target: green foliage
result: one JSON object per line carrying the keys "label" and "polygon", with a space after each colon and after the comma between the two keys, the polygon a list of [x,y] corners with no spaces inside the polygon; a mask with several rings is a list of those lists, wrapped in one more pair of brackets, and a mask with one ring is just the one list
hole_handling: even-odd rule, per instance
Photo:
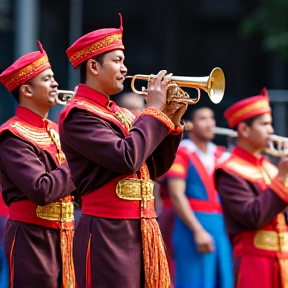
{"label": "green foliage", "polygon": [[263,35],[264,39],[263,46],[268,51],[277,51],[288,61],[288,0],[260,0],[258,6],[248,17],[244,19],[241,25],[241,30],[242,34],[247,36],[259,32]]}

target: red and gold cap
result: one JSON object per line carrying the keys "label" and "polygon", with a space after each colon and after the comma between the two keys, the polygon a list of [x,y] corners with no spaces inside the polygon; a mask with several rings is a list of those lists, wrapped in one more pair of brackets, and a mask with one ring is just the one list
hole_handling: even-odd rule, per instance
{"label": "red and gold cap", "polygon": [[78,67],[82,63],[87,60],[97,55],[110,51],[118,49],[125,49],[122,40],[122,36],[123,30],[121,13],[119,13],[120,21],[120,28],[116,29],[117,28],[109,28],[99,29],[89,33],[83,36],[74,42],[66,51],[68,57],[74,68]]}
{"label": "red and gold cap", "polygon": [[16,87],[25,83],[32,78],[36,76],[45,70],[51,68],[48,57],[41,44],[38,40],[39,51],[32,52],[24,55],[17,60],[0,75],[0,81],[10,92],[16,88]]}
{"label": "red and gold cap", "polygon": [[260,95],[255,96],[247,98],[237,102],[231,106],[225,111],[224,116],[227,120],[229,125],[231,128],[235,127],[238,123],[246,119],[256,116],[268,113],[271,113],[271,108],[269,103],[268,92],[266,88],[263,88],[260,94]]}

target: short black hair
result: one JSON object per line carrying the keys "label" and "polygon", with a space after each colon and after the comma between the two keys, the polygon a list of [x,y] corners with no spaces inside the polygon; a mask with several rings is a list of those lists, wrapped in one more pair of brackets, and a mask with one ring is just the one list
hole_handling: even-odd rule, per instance
{"label": "short black hair", "polygon": [[18,104],[19,104],[20,96],[20,89],[21,85],[18,86],[11,91],[11,93],[15,99]]}
{"label": "short black hair", "polygon": [[189,117],[190,115],[189,120],[193,122],[194,120],[195,115],[197,111],[204,109],[206,109],[213,110],[207,106],[198,106],[196,107],[191,111]]}
{"label": "short black hair", "polygon": [[244,123],[249,127],[251,127],[256,119],[262,115],[257,115],[252,117],[251,117],[241,121],[238,123],[233,127],[231,128],[236,131],[237,131],[239,123],[243,122]]}
{"label": "short black hair", "polygon": [[80,83],[84,84],[86,83],[87,73],[87,69],[86,71],[87,65],[88,60],[92,59],[99,63],[102,66],[104,62],[104,56],[107,52],[100,54],[87,60],[80,65]]}

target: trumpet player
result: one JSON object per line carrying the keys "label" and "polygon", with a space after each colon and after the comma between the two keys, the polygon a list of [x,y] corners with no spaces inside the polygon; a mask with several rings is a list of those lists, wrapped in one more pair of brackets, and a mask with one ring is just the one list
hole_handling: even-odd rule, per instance
{"label": "trumpet player", "polygon": [[[10,287],[19,288],[58,287],[71,288],[75,287],[72,253],[71,254],[73,235],[73,206],[71,192],[75,190],[70,171],[61,148],[57,131],[58,127],[56,123],[46,119],[50,108],[56,105],[57,91],[58,84],[55,79],[48,57],[39,41],[39,51],[28,53],[17,60],[0,75],[0,81],[13,95],[18,104],[15,115],[0,127],[0,174],[3,198],[9,209],[9,218],[6,226],[5,245],[5,255],[10,267]],[[64,214],[64,205],[68,212]]]}
{"label": "trumpet player", "polygon": [[59,122],[61,143],[69,164],[82,204],[82,215],[75,234],[74,248],[76,281],[79,288],[90,287],[112,288],[119,287],[132,288],[136,287],[163,288],[171,287],[169,271],[162,238],[155,217],[153,194],[153,180],[167,171],[173,163],[178,146],[183,134],[183,126],[180,120],[186,109],[186,104],[166,107],[166,95],[169,82],[164,69],[149,79],[146,109],[136,118],[126,109],[119,107],[109,97],[122,91],[127,69],[124,63],[125,57],[122,39],[123,26],[120,13],[121,28],[99,29],[82,36],[66,51],[70,61],[74,68],[80,67],[81,82],[74,97],[60,114]]}
{"label": "trumpet player", "polygon": [[224,115],[228,122],[230,127],[238,132],[237,145],[232,152],[230,158],[216,167],[215,178],[216,187],[221,197],[224,216],[229,236],[233,245],[235,288],[252,288],[256,287],[267,288],[282,288],[287,287],[288,283],[287,273],[288,269],[288,232],[283,211],[288,204],[288,190],[285,184],[288,174],[288,156],[282,158],[279,164],[278,169],[264,158],[261,154],[270,144],[270,137],[273,132],[271,110],[267,90],[264,88],[259,95],[244,99],[234,104],[225,111]]}

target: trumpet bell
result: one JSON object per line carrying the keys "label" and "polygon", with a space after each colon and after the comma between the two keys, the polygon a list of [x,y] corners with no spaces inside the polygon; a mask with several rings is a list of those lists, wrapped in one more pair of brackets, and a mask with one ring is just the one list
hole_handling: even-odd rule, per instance
{"label": "trumpet bell", "polygon": [[208,95],[211,101],[215,104],[216,104],[220,103],[223,97],[225,89],[225,77],[223,71],[219,67],[215,67],[211,72],[209,76],[203,77],[192,77],[176,76],[172,76],[172,81],[170,82],[178,84],[180,87],[184,87],[200,89],[204,90]]}
{"label": "trumpet bell", "polygon": [[215,104],[216,104],[220,103],[224,95],[225,87],[225,77],[223,71],[219,68],[214,68],[211,73],[209,77],[208,84],[207,93],[209,96],[211,101]]}

